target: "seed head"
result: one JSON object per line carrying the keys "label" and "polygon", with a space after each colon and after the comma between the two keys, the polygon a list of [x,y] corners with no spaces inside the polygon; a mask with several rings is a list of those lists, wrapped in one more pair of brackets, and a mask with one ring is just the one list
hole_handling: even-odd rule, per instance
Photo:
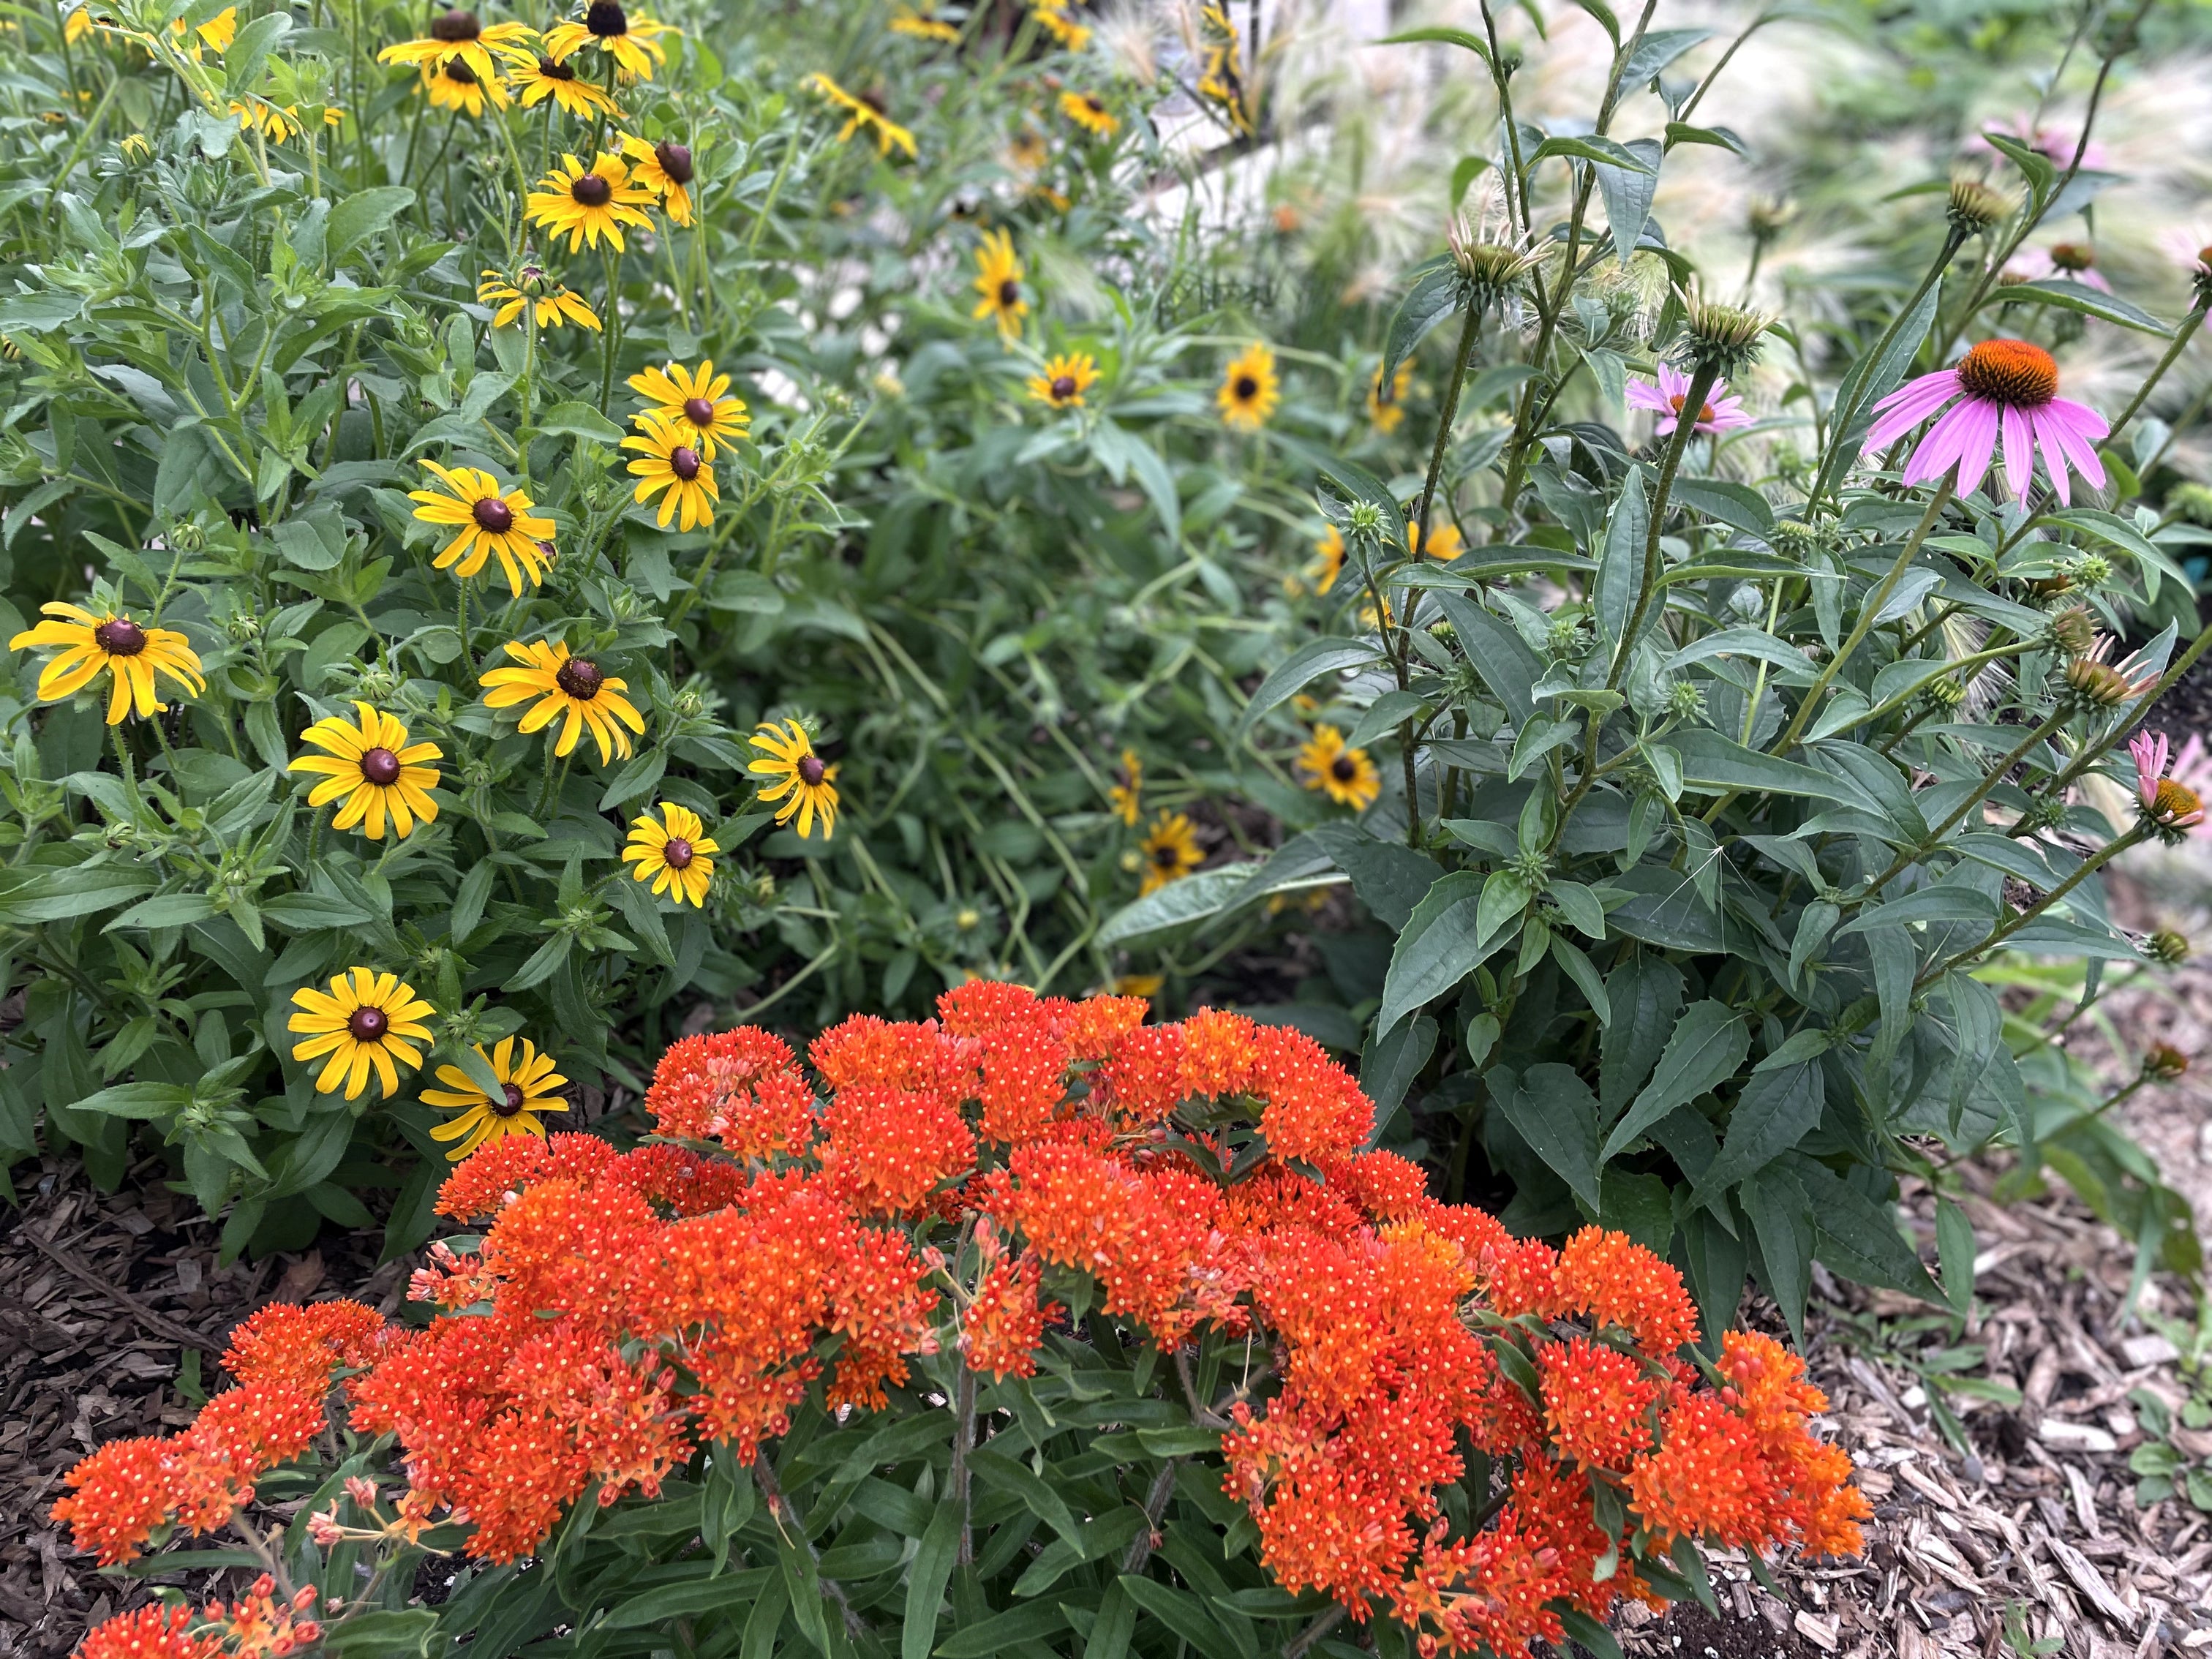
{"label": "seed head", "polygon": [[1967,693],[1966,689],[1955,676],[1946,674],[1934,680],[1925,689],[1925,696],[1940,709],[1954,709],[1965,702]]}
{"label": "seed head", "polygon": [[1466,304],[1478,310],[1498,309],[1514,296],[1525,276],[1542,262],[1543,251],[1510,235],[1501,220],[1495,220],[1488,200],[1476,211],[1460,210],[1447,224],[1447,238],[1453,260],[1464,283]]}
{"label": "seed head", "polygon": [[2010,216],[2014,207],[2011,198],[2000,190],[1983,181],[1960,178],[1951,181],[1947,208],[1947,218],[1953,228],[1965,236],[1978,235]]}
{"label": "seed head", "polygon": [[1770,547],[1777,553],[1802,562],[1820,551],[1826,539],[1820,529],[1802,520],[1784,519],[1777,521],[1773,532],[1768,538]]}

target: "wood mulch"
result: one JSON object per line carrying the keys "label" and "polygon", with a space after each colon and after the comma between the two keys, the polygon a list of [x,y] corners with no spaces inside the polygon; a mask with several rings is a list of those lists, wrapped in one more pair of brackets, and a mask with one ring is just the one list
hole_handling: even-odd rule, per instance
{"label": "wood mulch", "polygon": [[[1975,1315],[1955,1340],[1935,1309],[1826,1284],[1808,1334],[1808,1364],[1834,1408],[1828,1425],[1853,1451],[1876,1514],[1863,1560],[1779,1565],[1780,1601],[1725,1558],[1714,1573],[1721,1617],[1689,1605],[1656,1620],[1632,1608],[1618,1628],[1631,1659],[1999,1659],[2010,1608],[2037,1652],[2079,1659],[2142,1659],[2212,1650],[2212,1520],[2174,1501],[2137,1511],[2127,1455],[2144,1437],[2130,1394],[2143,1388],[2176,1402],[2183,1395],[2171,1347],[2136,1318],[2114,1328],[2132,1254],[2068,1200],[2053,1197],[2003,1209],[1969,1200],[1982,1250]],[[348,1291],[389,1308],[404,1294],[404,1262],[376,1267],[374,1237],[335,1236],[305,1255],[217,1267],[214,1230],[147,1170],[148,1188],[96,1194],[73,1164],[18,1169],[23,1207],[0,1214],[0,1282],[21,1288],[0,1319],[0,1659],[67,1655],[88,1625],[149,1597],[144,1581],[99,1573],[46,1516],[65,1471],[90,1448],[115,1437],[166,1432],[191,1418],[178,1369],[196,1349],[203,1387],[221,1383],[215,1361],[230,1327],[262,1304]],[[1947,1443],[1931,1417],[1923,1371],[1931,1362],[2019,1393],[2016,1407],[1950,1394],[1967,1450]],[[2174,1316],[2189,1311],[2178,1285],[2154,1278],[2141,1307]],[[1932,1212],[1924,1196],[1911,1205],[1932,1251]],[[1746,1310],[1771,1328],[1771,1308]]]}

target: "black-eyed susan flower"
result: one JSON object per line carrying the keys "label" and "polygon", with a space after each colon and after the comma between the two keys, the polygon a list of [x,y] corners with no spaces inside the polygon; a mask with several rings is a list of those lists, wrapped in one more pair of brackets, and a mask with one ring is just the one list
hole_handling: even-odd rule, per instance
{"label": "black-eyed susan flower", "polygon": [[579,18],[556,25],[544,36],[547,51],[558,61],[564,61],[582,47],[592,46],[614,59],[623,79],[651,79],[654,67],[665,63],[665,52],[657,37],[681,32],[643,15],[631,17],[617,0],[588,0]]}
{"label": "black-eyed susan flower", "polygon": [[1367,413],[1374,429],[1387,435],[1395,433],[1404,419],[1404,400],[1409,391],[1413,369],[1413,360],[1409,357],[1401,362],[1386,386],[1380,365],[1370,384],[1366,400]]}
{"label": "black-eyed susan flower", "polygon": [[981,296],[970,314],[978,319],[993,318],[1003,338],[1010,340],[1019,337],[1023,319],[1030,308],[1022,291],[1023,267],[1014,251],[1010,233],[1002,229],[984,234],[975,254],[978,272],[972,284]]}
{"label": "black-eyed susan flower", "polygon": [[1024,127],[1010,142],[1007,153],[1008,164],[1016,171],[1032,173],[1041,171],[1050,159],[1049,145],[1043,134],[1033,128]]}
{"label": "black-eyed susan flower", "polygon": [[1204,854],[1197,842],[1195,827],[1186,814],[1163,811],[1139,843],[1143,872],[1140,883],[1140,896],[1189,875],[1203,861]]}
{"label": "black-eyed susan flower", "polygon": [[386,47],[378,53],[379,63],[432,68],[453,61],[465,62],[482,82],[496,80],[503,61],[517,64],[527,63],[532,55],[529,45],[537,33],[521,22],[507,21],[484,27],[475,11],[454,8],[434,18],[424,37]]}
{"label": "black-eyed susan flower", "polygon": [[1030,377],[1026,385],[1030,398],[1057,409],[1080,407],[1085,403],[1084,392],[1099,379],[1094,359],[1088,354],[1058,355],[1048,360],[1042,374]]}
{"label": "black-eyed susan flower", "polygon": [[[271,142],[286,143],[300,134],[303,124],[298,106],[288,105],[279,107],[255,95],[244,100],[232,100],[228,106],[228,112],[245,131],[261,131]],[[321,112],[325,126],[336,126],[342,122],[344,112],[335,106],[325,106]]]}
{"label": "black-eyed susan flower", "polygon": [[695,217],[689,187],[694,177],[694,161],[689,147],[665,139],[653,143],[632,135],[622,135],[620,141],[623,150],[635,164],[631,175],[633,182],[657,193],[672,222],[680,227],[690,227]]}
{"label": "black-eyed susan flower", "polygon": [[763,781],[757,798],[763,805],[775,805],[775,822],[781,825],[796,818],[796,830],[803,840],[811,837],[814,819],[819,815],[824,842],[833,835],[839,799],[834,783],[837,768],[815,753],[810,736],[796,719],[781,722],[763,721],[749,741],[762,754],[749,763],[748,773]]}
{"label": "black-eyed susan flower", "polygon": [[1224,423],[1236,430],[1255,431],[1266,423],[1279,403],[1279,381],[1272,349],[1263,342],[1255,342],[1227,365],[1216,398]]}
{"label": "black-eyed susan flower", "polygon": [[567,1111],[569,1104],[559,1091],[568,1080],[554,1069],[554,1060],[527,1040],[510,1036],[498,1042],[488,1056],[480,1044],[476,1049],[503,1086],[498,1097],[489,1097],[459,1066],[440,1065],[434,1073],[443,1089],[423,1088],[420,1097],[424,1103],[459,1115],[429,1129],[434,1139],[459,1142],[445,1154],[449,1161],[458,1163],[484,1145],[516,1134],[545,1136],[543,1115]]}
{"label": "black-eyed susan flower", "polygon": [[655,897],[667,892],[680,905],[686,902],[701,908],[711,882],[714,854],[720,850],[715,842],[704,835],[704,823],[696,812],[674,802],[660,802],[658,820],[650,811],[633,819],[621,859],[634,866],[634,879],[649,884]]}
{"label": "black-eyed susan flower", "polygon": [[1077,22],[1068,15],[1064,0],[1031,0],[1030,10],[1037,23],[1063,48],[1071,52],[1080,52],[1089,42],[1093,33],[1088,27]]}
{"label": "black-eyed susan flower", "polygon": [[586,728],[596,742],[603,766],[617,755],[627,760],[634,750],[629,733],[644,734],[644,720],[625,695],[628,687],[623,678],[606,676],[592,660],[573,656],[564,643],[508,641],[506,654],[520,665],[495,667],[481,675],[487,706],[497,710],[525,703],[534,704],[520,717],[520,730],[527,735],[561,720],[563,723],[554,746],[556,757],[568,756]]}
{"label": "black-eyed susan flower", "polygon": [[125,160],[143,161],[150,159],[153,152],[151,144],[143,133],[133,132],[122,138],[118,144],[118,154]]}
{"label": "black-eyed susan flower", "polygon": [[508,76],[508,84],[524,109],[532,108],[550,99],[563,112],[576,118],[587,119],[602,113],[620,118],[621,113],[611,94],[598,84],[583,80],[573,65],[541,54],[526,65],[519,67]]}
{"label": "black-eyed susan flower", "polygon": [[703,460],[712,461],[719,446],[744,438],[750,421],[744,402],[729,392],[731,380],[727,374],[716,374],[712,359],[707,359],[695,371],[672,361],[659,368],[647,368],[627,378],[628,386],[647,401],[650,409],[696,447]]}
{"label": "black-eyed susan flower", "polygon": [[360,827],[369,840],[381,841],[388,823],[396,839],[405,839],[419,822],[434,822],[439,807],[428,792],[440,782],[434,763],[442,757],[441,749],[428,742],[410,744],[404,723],[357,700],[357,725],[336,715],[316,721],[301,733],[302,741],[327,752],[292,760],[289,770],[321,776],[307,798],[311,810],[343,799],[331,826],[339,832]]}
{"label": "black-eyed susan flower", "polygon": [[1298,750],[1295,764],[1305,788],[1327,794],[1335,803],[1364,811],[1378,798],[1381,787],[1379,774],[1366,749],[1347,747],[1342,732],[1335,726],[1325,724],[1316,726],[1310,739]]}
{"label": "black-eyed susan flower", "polygon": [[1117,131],[1121,123],[1096,93],[1070,89],[1060,94],[1059,106],[1063,115],[1097,137],[1109,137]]}
{"label": "black-eyed susan flower", "polygon": [[491,320],[494,328],[509,326],[528,309],[538,329],[573,324],[598,331],[603,328],[599,319],[582,298],[538,266],[525,265],[510,279],[506,274],[489,269],[483,272],[477,291],[479,303],[497,307]]}
{"label": "black-eyed susan flower", "polygon": [[623,447],[641,452],[626,470],[641,479],[634,492],[634,501],[642,505],[663,491],[656,521],[665,528],[680,512],[679,531],[688,532],[700,524],[711,524],[719,493],[712,467],[686,428],[681,429],[653,410],[645,410],[634,418],[643,431],[623,440]]}
{"label": "black-eyed susan flower", "polygon": [[513,594],[542,583],[544,569],[553,559],[554,522],[533,514],[532,498],[520,489],[504,491],[492,473],[472,468],[447,469],[425,459],[421,464],[441,483],[444,489],[410,491],[410,499],[418,503],[413,517],[426,523],[459,527],[459,532],[433,560],[435,568],[454,568],[458,578],[471,578],[483,569],[488,557],[496,553]]}
{"label": "black-eyed susan flower", "polygon": [[[1443,562],[1453,562],[1463,556],[1467,550],[1464,538],[1455,524],[1444,520],[1432,522],[1427,556]],[[1423,553],[1424,543],[1417,520],[1409,517],[1406,528],[1406,541],[1409,556],[1419,556]]]}
{"label": "black-eyed susan flower", "polygon": [[876,94],[856,95],[845,90],[826,74],[817,72],[807,77],[805,83],[847,114],[847,121],[836,136],[840,143],[865,129],[876,136],[880,153],[887,156],[896,146],[911,160],[919,155],[914,133],[888,118],[887,111]]}
{"label": "black-eyed susan flower", "polygon": [[641,210],[653,203],[653,191],[630,181],[629,169],[617,155],[602,151],[588,169],[574,154],[567,155],[527,197],[526,206],[531,222],[557,235],[568,234],[572,253],[587,244],[596,247],[603,239],[619,252],[624,246],[622,228],[624,224],[649,228],[651,222]]}
{"label": "black-eyed susan flower", "polygon": [[1139,820],[1144,769],[1140,757],[1134,749],[1125,749],[1121,755],[1121,780],[1109,787],[1109,808],[1124,825],[1133,828]]}
{"label": "black-eyed susan flower", "polygon": [[918,12],[909,7],[901,6],[896,9],[889,25],[891,32],[913,38],[954,45],[961,39],[958,28],[946,21],[924,12]]}
{"label": "black-eyed susan flower", "polygon": [[307,1038],[293,1048],[292,1057],[301,1062],[325,1060],[313,1085],[319,1093],[337,1093],[342,1085],[347,1101],[361,1097],[373,1068],[386,1099],[397,1096],[399,1064],[411,1070],[421,1066],[423,1046],[433,1041],[427,1022],[436,1010],[394,974],[358,965],[331,978],[326,992],[304,986],[294,993],[288,1030]]}
{"label": "black-eyed susan flower", "polygon": [[1341,575],[1346,549],[1340,527],[1331,522],[1316,543],[1316,562],[1312,572],[1316,594],[1327,594]]}
{"label": "black-eyed susan flower", "polygon": [[510,100],[505,86],[500,78],[480,79],[470,64],[457,58],[422,71],[422,86],[433,107],[457,110],[472,118],[481,118],[487,106],[495,112],[506,109]]}
{"label": "black-eyed susan flower", "polygon": [[200,660],[182,632],[144,625],[112,610],[97,612],[63,602],[47,602],[40,607],[46,618],[9,639],[9,649],[40,648],[56,651],[41,672],[36,694],[40,700],[52,702],[71,697],[105,672],[112,678],[106,723],[117,726],[133,710],[144,718],[167,707],[155,697],[157,674],[176,679],[196,696],[204,692]]}
{"label": "black-eyed susan flower", "polygon": [[235,38],[238,27],[237,9],[234,6],[226,8],[203,23],[189,28],[183,17],[173,18],[169,24],[171,34],[180,42],[186,42],[186,53],[195,63],[202,60],[203,46],[219,53],[227,51]]}

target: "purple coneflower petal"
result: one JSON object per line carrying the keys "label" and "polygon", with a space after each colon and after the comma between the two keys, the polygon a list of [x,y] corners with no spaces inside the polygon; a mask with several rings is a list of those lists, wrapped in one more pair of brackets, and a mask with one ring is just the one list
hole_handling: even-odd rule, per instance
{"label": "purple coneflower petal", "polygon": [[1958,394],[1960,389],[1955,370],[1947,369],[1917,377],[1877,401],[1873,407],[1877,413],[1907,405],[1933,407]]}
{"label": "purple coneflower petal", "polygon": [[1656,368],[1659,386],[1662,395],[1670,399],[1682,398],[1686,395],[1690,384],[1689,376],[1666,362],[1661,362]]}
{"label": "purple coneflower petal", "polygon": [[1973,405],[1962,401],[1942,416],[1923,437],[1906,462],[1902,477],[1906,484],[1917,483],[1942,474],[1958,461],[1962,435]]}
{"label": "purple coneflower petal", "polygon": [[1884,448],[1940,409],[1959,392],[1955,374],[1947,371],[1939,374],[1924,376],[1875,406],[1881,414],[1868,434],[1863,453]]}
{"label": "purple coneflower petal", "polygon": [[2070,474],[2057,424],[2045,405],[2028,411],[2029,423],[2040,446],[2046,471],[2051,481],[2054,492],[2062,506],[2070,505]]}
{"label": "purple coneflower petal", "polygon": [[2007,487],[2016,500],[2025,500],[2033,481],[2033,446],[2030,425],[2023,411],[2017,406],[2007,405],[2002,410],[2002,470]]}
{"label": "purple coneflower petal", "polygon": [[1671,412],[1671,407],[1665,397],[1651,382],[1638,380],[1627,382],[1625,393],[1626,403],[1631,407],[1662,412]]}
{"label": "purple coneflower petal", "polygon": [[2094,446],[2109,432],[2109,423],[2093,410],[2070,400],[2054,398],[2043,408],[2075,468],[2094,487],[2103,488],[2107,477]]}

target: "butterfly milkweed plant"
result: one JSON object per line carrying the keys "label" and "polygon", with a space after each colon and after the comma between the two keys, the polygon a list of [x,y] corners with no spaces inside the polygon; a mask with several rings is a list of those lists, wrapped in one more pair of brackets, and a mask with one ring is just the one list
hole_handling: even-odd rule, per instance
{"label": "butterfly milkweed plant", "polygon": [[[660,1060],[647,1099],[658,1133],[627,1153],[590,1135],[507,1136],[475,1152],[443,1183],[439,1213],[472,1231],[434,1244],[397,1319],[350,1300],[265,1307],[232,1333],[228,1388],[174,1436],[111,1443],[76,1467],[53,1512],[110,1565],[170,1540],[230,1530],[245,1547],[170,1558],[262,1569],[242,1600],[150,1605],[94,1628],[84,1659],[206,1659],[325,1644],[338,1654],[441,1652],[455,1638],[501,1653],[554,1632],[563,1652],[989,1654],[1304,1651],[1347,1618],[1386,1652],[1510,1654],[1572,1636],[1604,1652],[1613,1607],[1707,1591],[1700,1549],[1856,1553],[1865,1508],[1844,1453],[1812,1431],[1825,1401],[1780,1344],[1737,1329],[1707,1343],[1677,1271],[1621,1234],[1587,1227],[1557,1247],[1514,1238],[1487,1212],[1435,1201],[1417,1167],[1368,1143],[1371,1103],[1310,1038],[1223,1012],[1147,1025],[1141,999],[1060,1000],[980,981],[945,994],[928,1023],[852,1017],[814,1041],[809,1073],[782,1039],[753,1028],[683,1038]],[[425,1553],[460,1557],[451,1595],[434,1607],[410,1600]]]}

